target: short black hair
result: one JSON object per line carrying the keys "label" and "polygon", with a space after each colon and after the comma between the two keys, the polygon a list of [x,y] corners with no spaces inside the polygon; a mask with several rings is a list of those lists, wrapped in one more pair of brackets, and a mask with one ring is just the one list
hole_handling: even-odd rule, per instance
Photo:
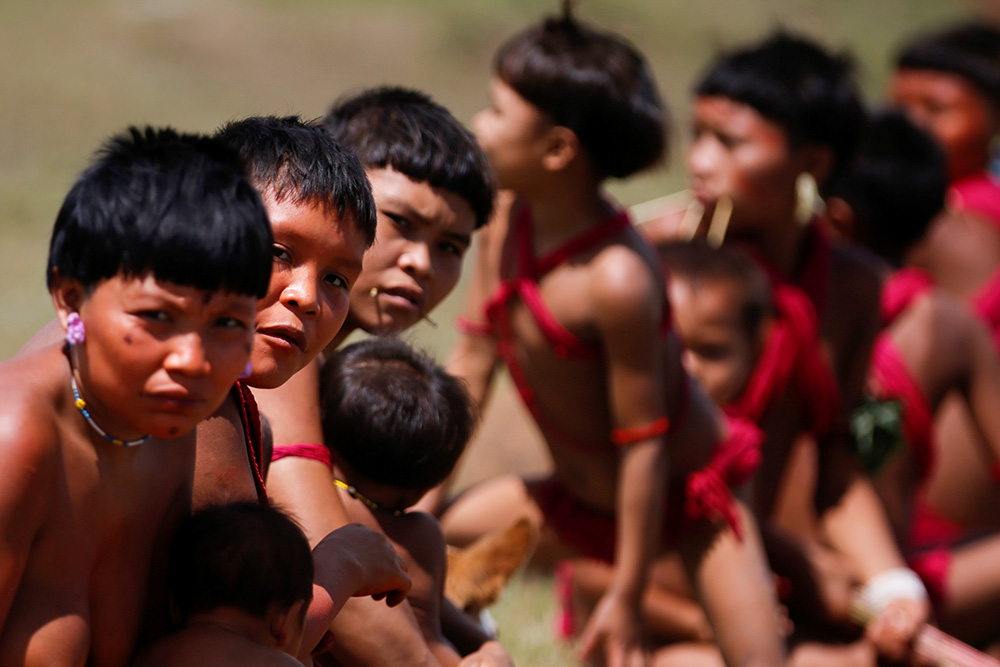
{"label": "short black hair", "polygon": [[963,78],[982,94],[994,109],[1000,111],[1000,28],[980,22],[963,22],[944,29],[921,35],[903,47],[896,57],[896,67],[902,69],[930,70],[958,75]]}
{"label": "short black hair", "polygon": [[494,68],[497,76],[520,96],[546,114],[557,125],[567,127],[574,132],[602,175],[623,178],[661,162],[666,154],[667,113],[648,63],[638,49],[617,34],[599,30],[573,18],[568,3],[562,16],[549,17],[515,35],[502,45],[495,57]]}
{"label": "short black hair", "polygon": [[262,194],[271,195],[276,201],[320,206],[342,218],[349,213],[357,229],[363,233],[370,248],[375,239],[376,213],[370,184],[360,161],[354,152],[338,143],[317,121],[305,121],[297,116],[258,116],[230,122],[220,128],[215,135],[239,152],[246,163],[250,181]]}
{"label": "short black hair", "polygon": [[176,535],[170,551],[169,584],[173,600],[183,621],[194,615],[226,606],[237,608],[257,618],[264,618],[271,608],[287,609],[300,600],[309,603],[312,598],[313,566],[311,549],[303,532],[293,520],[276,508],[255,503],[238,503],[210,507],[197,512],[185,520]]}
{"label": "short black hair", "polygon": [[367,168],[391,168],[414,180],[455,193],[467,202],[475,215],[477,228],[487,223],[493,211],[496,189],[489,162],[475,138],[449,111],[422,92],[395,86],[381,86],[350,93],[336,100],[322,121],[337,141],[354,150]]}
{"label": "short black hair", "polygon": [[87,289],[118,274],[134,278],[149,274],[160,280],[211,291],[220,290],[262,298],[266,293],[271,273],[273,241],[266,211],[257,192],[244,178],[244,164],[238,155],[220,141],[201,135],[179,133],[169,128],[133,127],[108,139],[70,189],[58,213],[52,233],[47,264],[47,283],[51,288],[56,275],[77,280]]}
{"label": "short black hair", "polygon": [[724,97],[746,105],[783,129],[790,145],[817,144],[831,147],[836,160],[833,171],[843,167],[850,159],[864,130],[866,113],[853,76],[853,62],[847,55],[834,55],[807,38],[780,31],[759,43],[723,54],[695,85],[694,91],[697,96]]}
{"label": "short black hair", "polygon": [[739,316],[746,335],[753,339],[757,339],[763,319],[774,312],[771,284],[764,270],[759,267],[744,250],[737,246],[724,245],[712,248],[704,239],[694,239],[690,241],[676,241],[660,246],[658,250],[670,277],[686,280],[696,290],[700,284],[716,281],[725,281],[740,286],[744,294]]}
{"label": "short black hair", "polygon": [[902,112],[884,111],[876,114],[853,162],[829,186],[827,195],[839,197],[848,203],[854,211],[857,224],[857,240],[888,260],[899,263],[908,249],[924,236],[931,222],[944,207],[948,185],[947,163],[943,150],[933,137],[912,122]]}
{"label": "short black hair", "polygon": [[373,336],[336,352],[323,366],[320,379],[323,430],[325,441],[353,470],[378,483],[405,489],[429,489],[443,481],[452,470],[471,436],[475,421],[474,406],[462,382],[448,373],[429,356],[394,338]]}

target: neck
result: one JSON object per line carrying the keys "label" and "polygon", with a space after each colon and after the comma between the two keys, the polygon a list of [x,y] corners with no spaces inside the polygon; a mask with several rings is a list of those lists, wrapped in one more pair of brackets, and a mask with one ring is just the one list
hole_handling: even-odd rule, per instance
{"label": "neck", "polygon": [[749,233],[740,233],[734,230],[732,239],[743,241],[751,245],[772,264],[786,276],[792,276],[800,257],[806,228],[797,222],[792,217],[783,222],[776,224],[772,222],[761,226]]}
{"label": "neck", "polygon": [[257,618],[238,608],[223,606],[210,611],[192,615],[184,626],[188,628],[199,628],[215,632],[222,632],[238,636],[257,643],[276,648],[280,648],[269,629],[269,623],[267,618]]}
{"label": "neck", "polygon": [[577,179],[565,179],[565,183],[555,185],[544,192],[525,196],[526,201],[530,204],[534,221],[535,250],[537,254],[543,254],[583,231],[600,223],[613,214],[614,208],[595,181],[583,182]]}
{"label": "neck", "polygon": [[94,402],[87,397],[81,380],[73,362],[75,350],[70,348],[68,357],[70,364],[70,386],[74,405],[87,424],[92,436],[98,436],[100,440],[108,442],[119,447],[133,447],[144,443],[149,439],[149,435],[140,435],[124,433],[110,433],[98,423],[99,416],[94,415]]}

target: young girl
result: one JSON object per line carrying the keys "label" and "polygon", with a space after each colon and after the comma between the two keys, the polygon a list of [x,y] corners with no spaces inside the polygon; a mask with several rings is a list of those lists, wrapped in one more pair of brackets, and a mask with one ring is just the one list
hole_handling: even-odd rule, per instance
{"label": "young girl", "polygon": [[503,247],[501,267],[489,259],[473,281],[464,333],[453,353],[449,368],[468,380],[473,397],[482,402],[499,359],[506,363],[545,438],[555,469],[553,476],[534,482],[506,476],[467,491],[445,511],[441,520],[450,542],[464,544],[524,513],[543,527],[538,551],[544,559],[580,553],[614,563],[613,582],[585,626],[581,645],[583,656],[618,664],[644,664],[638,609],[652,558],[669,545],[681,553],[694,587],[707,607],[724,657],[735,663],[753,658],[774,665],[784,658],[777,617],[753,519],[733,503],[726,484],[715,485],[714,503],[695,491],[696,469],[736,483],[749,461],[718,444],[722,430],[713,412],[682,371],[675,337],[671,333],[662,275],[654,253],[602,189],[607,178],[628,176],[657,162],[664,150],[664,110],[643,56],[621,38],[579,22],[567,13],[532,26],[511,38],[496,54],[490,106],[477,115],[473,126],[501,185],[518,197],[508,215],[492,222],[481,257],[492,258]]}
{"label": "young girl", "polygon": [[[880,589],[893,580],[909,582],[886,595],[899,598],[869,626],[869,634],[887,654],[904,654],[908,639],[927,616],[925,594],[916,575],[906,570],[875,494],[851,457],[845,435],[848,414],[861,397],[872,342],[878,327],[879,278],[866,262],[848,249],[831,244],[814,218],[816,191],[845,164],[862,132],[865,116],[846,61],[801,38],[779,33],[761,43],[723,55],[695,85],[694,139],[686,156],[695,203],[688,215],[678,214],[653,222],[645,228],[658,243],[689,235],[688,222],[698,223],[697,209],[703,210],[705,221],[697,232],[717,241],[742,243],[769,273],[773,283],[797,297],[801,317],[816,323],[828,366],[813,369],[817,385],[837,385],[840,395],[825,401],[829,419],[819,432],[816,504],[821,520],[818,526],[858,579]],[[803,510],[812,505],[796,483],[811,476],[807,468],[791,465],[798,441],[809,431],[810,396],[788,391],[769,406],[761,425],[767,434],[760,471],[754,483],[754,506],[769,532],[798,526],[811,533],[813,520]],[[830,607],[821,613],[846,621],[847,607]]]}
{"label": "young girl", "polygon": [[67,340],[18,357],[1,365],[2,445],[7,461],[0,476],[0,661],[10,665],[125,665],[131,659],[138,635],[154,553],[189,509],[195,455],[192,440],[168,441],[190,431],[217,408],[248,363],[256,301],[265,291],[270,273],[271,232],[260,197],[244,179],[242,161],[220,141],[166,130],[133,129],[110,140],[68,193],[54,226],[48,264],[48,286]]}

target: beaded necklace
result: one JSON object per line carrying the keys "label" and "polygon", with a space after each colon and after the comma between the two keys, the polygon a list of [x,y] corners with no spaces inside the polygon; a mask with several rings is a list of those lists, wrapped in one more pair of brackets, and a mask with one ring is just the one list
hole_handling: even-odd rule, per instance
{"label": "beaded necklace", "polygon": [[93,419],[86,407],[86,403],[79,391],[75,378],[71,372],[71,386],[74,397],[74,403],[89,425],[102,436],[116,446],[129,447],[139,445],[150,439],[149,435],[130,441],[125,441],[110,435],[101,428]]}
{"label": "beaded necklace", "polygon": [[353,498],[361,502],[374,511],[386,512],[398,516],[404,513],[402,510],[393,510],[386,507],[362,494],[354,487],[337,478],[334,478],[335,485],[344,490]]}

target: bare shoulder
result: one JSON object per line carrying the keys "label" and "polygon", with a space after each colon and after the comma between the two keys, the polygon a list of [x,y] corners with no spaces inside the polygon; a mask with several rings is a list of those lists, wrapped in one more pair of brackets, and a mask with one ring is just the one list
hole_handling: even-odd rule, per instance
{"label": "bare shoulder", "polygon": [[980,340],[989,341],[989,334],[985,326],[973,314],[966,304],[940,289],[934,289],[928,293],[926,297],[916,302],[907,312],[905,316],[926,334],[923,338],[928,345],[940,350],[965,350]]}
{"label": "bare shoulder", "polygon": [[16,357],[0,365],[0,448],[3,452],[5,464],[0,475],[9,479],[11,475],[31,471],[40,472],[44,463],[56,459],[62,433],[65,429],[63,411],[67,403],[68,372],[66,360],[58,346],[49,346]]}
{"label": "bare shoulder", "polygon": [[663,303],[665,286],[658,272],[652,248],[644,243],[611,245],[599,251],[591,262],[587,281],[588,293],[591,297],[597,319],[609,322],[624,318],[631,321],[638,317],[652,317],[651,322],[658,322],[658,313]]}

